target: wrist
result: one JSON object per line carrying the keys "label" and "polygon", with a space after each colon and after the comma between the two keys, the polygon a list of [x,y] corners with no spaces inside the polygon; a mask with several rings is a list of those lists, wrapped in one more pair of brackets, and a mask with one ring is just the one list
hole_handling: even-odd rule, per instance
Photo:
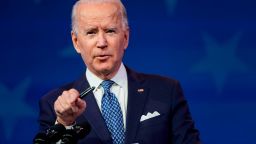
{"label": "wrist", "polygon": [[72,126],[76,124],[76,122],[74,121],[65,121],[58,117],[57,116],[56,123],[58,123],[64,125],[65,127],[68,126]]}

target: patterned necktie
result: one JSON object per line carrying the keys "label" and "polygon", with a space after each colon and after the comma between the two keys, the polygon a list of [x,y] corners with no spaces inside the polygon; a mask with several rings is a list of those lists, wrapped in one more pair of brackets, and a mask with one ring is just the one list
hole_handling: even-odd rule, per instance
{"label": "patterned necktie", "polygon": [[110,91],[111,86],[115,83],[114,82],[110,80],[106,80],[102,82],[101,85],[104,89],[104,94],[102,100],[102,106],[101,104],[102,110],[102,114],[107,126],[109,131],[110,131],[113,141],[113,144],[124,144],[124,140],[125,136],[124,129],[123,118],[121,108],[119,103],[115,95],[111,92]]}

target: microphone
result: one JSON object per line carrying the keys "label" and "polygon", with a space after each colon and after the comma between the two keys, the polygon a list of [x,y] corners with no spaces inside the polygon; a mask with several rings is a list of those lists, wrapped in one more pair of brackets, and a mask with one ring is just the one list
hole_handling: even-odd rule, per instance
{"label": "microphone", "polygon": [[74,128],[73,128],[78,136],[79,139],[81,139],[88,135],[90,133],[91,129],[91,126],[90,125],[87,121],[79,125],[75,125]]}
{"label": "microphone", "polygon": [[46,134],[49,140],[49,141],[54,142],[55,142],[59,141],[64,132],[65,132],[66,128],[61,124],[57,124],[55,125],[51,127],[49,127],[51,128],[47,130]]}
{"label": "microphone", "polygon": [[37,134],[33,140],[33,144],[46,144],[50,143],[48,140],[47,135],[46,137],[46,133],[43,133],[41,132]]}
{"label": "microphone", "polygon": [[75,132],[74,130],[70,129],[66,130],[65,132],[62,136],[61,140],[61,144],[76,144],[78,141],[78,137]]}
{"label": "microphone", "polygon": [[76,125],[71,129],[67,129],[63,135],[62,136],[61,140],[61,144],[75,144],[79,141],[78,140],[83,138],[89,134],[91,129],[91,127],[89,123],[88,122],[84,122],[84,123],[80,125]]}
{"label": "microphone", "polygon": [[33,141],[34,144],[49,144],[51,142],[56,142],[60,140],[63,134],[66,130],[66,128],[61,124],[57,124],[53,126],[46,130],[47,131],[43,133],[43,132],[38,133],[35,137]]}

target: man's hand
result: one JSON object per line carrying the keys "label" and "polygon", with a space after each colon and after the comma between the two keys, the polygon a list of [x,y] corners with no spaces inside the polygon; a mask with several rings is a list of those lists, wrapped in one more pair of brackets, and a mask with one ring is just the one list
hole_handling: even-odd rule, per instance
{"label": "man's hand", "polygon": [[65,126],[69,126],[73,124],[74,123],[76,118],[83,113],[86,107],[86,105],[85,101],[79,98],[79,94],[80,95],[78,91],[74,89],[69,89],[71,90],[63,91],[63,93],[57,99],[54,104],[54,109],[57,116],[57,121]]}

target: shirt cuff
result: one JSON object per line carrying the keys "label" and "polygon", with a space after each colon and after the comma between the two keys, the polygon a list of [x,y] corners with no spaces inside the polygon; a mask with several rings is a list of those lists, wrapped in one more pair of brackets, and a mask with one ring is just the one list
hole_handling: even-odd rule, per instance
{"label": "shirt cuff", "polygon": [[[75,121],[72,125],[66,126],[64,127],[67,129],[72,129],[74,125],[75,127],[76,123]],[[59,124],[59,123],[56,119],[55,124]]]}

